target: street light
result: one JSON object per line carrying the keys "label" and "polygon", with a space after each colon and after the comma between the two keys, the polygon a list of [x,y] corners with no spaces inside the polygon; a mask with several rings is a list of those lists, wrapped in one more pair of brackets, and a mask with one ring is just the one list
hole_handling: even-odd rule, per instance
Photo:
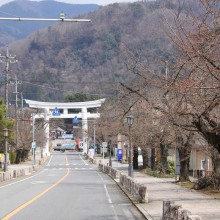
{"label": "street light", "polygon": [[127,116],[127,121],[129,128],[129,151],[128,160],[129,164],[128,169],[128,175],[133,178],[133,163],[132,165],[133,161],[133,151],[131,141],[131,127],[133,123],[134,119],[135,118],[131,115]]}
{"label": "street light", "polygon": [[108,141],[109,153],[109,166],[112,167],[112,160],[111,156],[112,152],[112,141],[110,140]]}
{"label": "street light", "polygon": [[4,172],[8,171],[7,170],[7,144],[8,130],[6,127],[4,130],[3,128],[3,133],[5,140],[5,155],[4,168]]}

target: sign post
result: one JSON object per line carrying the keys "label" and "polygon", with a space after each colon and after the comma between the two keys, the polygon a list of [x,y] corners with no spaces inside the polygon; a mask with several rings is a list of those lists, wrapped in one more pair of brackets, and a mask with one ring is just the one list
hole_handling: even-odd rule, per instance
{"label": "sign post", "polygon": [[35,156],[36,142],[34,140],[32,143],[32,147],[33,161],[33,165],[35,165]]}
{"label": "sign post", "polygon": [[104,169],[104,148],[107,148],[107,142],[102,142],[102,147],[103,151],[102,149],[103,153],[102,151],[103,155],[103,171]]}

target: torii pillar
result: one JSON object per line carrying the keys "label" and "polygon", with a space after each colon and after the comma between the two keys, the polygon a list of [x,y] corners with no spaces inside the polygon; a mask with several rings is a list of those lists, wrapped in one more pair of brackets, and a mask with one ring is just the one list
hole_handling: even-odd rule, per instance
{"label": "torii pillar", "polygon": [[[101,99],[92,101],[82,102],[66,102],[62,103],[56,102],[41,102],[30,100],[25,99],[25,101],[29,106],[31,108],[40,109],[44,109],[44,113],[41,113],[33,115],[34,119],[37,118],[43,118],[46,122],[50,122],[49,121],[50,118],[73,118],[77,117],[82,119],[82,131],[83,149],[83,153],[87,153],[88,151],[88,119],[92,118],[93,119],[99,118],[101,114],[97,113],[92,113],[88,112],[89,107],[90,108],[96,108],[101,107],[102,103],[104,103],[105,99]],[[50,155],[49,148],[49,123],[45,126],[45,132],[47,137],[47,141],[44,148],[43,149],[43,155]],[[69,113],[69,109],[81,109],[81,112],[80,112],[76,114]],[[54,115],[53,112],[56,107],[60,112],[60,114]]]}

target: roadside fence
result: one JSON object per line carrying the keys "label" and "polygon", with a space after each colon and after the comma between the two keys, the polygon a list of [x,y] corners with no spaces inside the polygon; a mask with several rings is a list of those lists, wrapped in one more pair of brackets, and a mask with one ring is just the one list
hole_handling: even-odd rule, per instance
{"label": "roadside fence", "polygon": [[102,165],[104,164],[99,163],[99,169],[107,174],[117,181],[117,179],[122,188],[128,191],[134,199],[141,203],[145,203],[148,202],[147,193],[147,187],[136,182],[135,180],[119,171],[107,165]]}

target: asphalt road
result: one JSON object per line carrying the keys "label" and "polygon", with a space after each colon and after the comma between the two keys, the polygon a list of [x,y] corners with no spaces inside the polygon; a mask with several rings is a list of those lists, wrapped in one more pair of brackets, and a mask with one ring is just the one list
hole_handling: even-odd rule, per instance
{"label": "asphalt road", "polygon": [[4,220],[8,219],[19,220],[91,220],[106,220],[139,219],[137,220],[145,219],[133,205],[124,193],[119,188],[115,182],[108,176],[98,171],[97,166],[89,164],[79,153],[73,152],[66,152],[64,153],[58,152],[56,153],[52,153],[51,158],[42,171],[25,179],[0,187],[0,219]]}

